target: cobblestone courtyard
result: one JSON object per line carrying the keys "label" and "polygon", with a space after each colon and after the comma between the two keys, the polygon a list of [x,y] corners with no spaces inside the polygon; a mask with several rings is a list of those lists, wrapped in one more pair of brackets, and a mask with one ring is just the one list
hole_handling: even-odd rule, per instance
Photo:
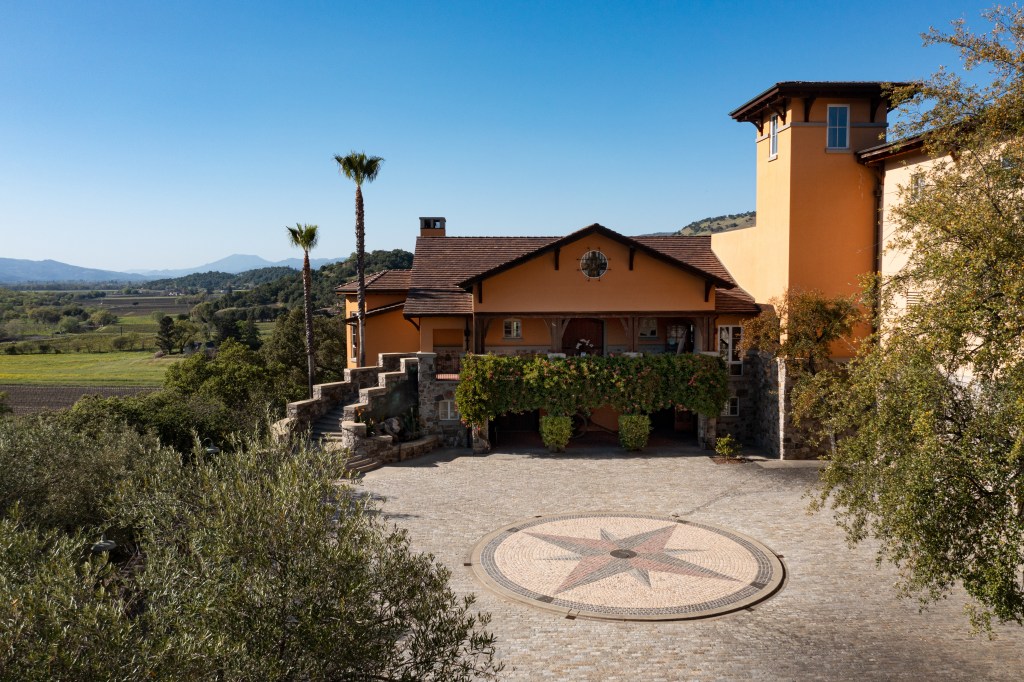
{"label": "cobblestone courtyard", "polygon": [[[597,449],[560,455],[494,453],[480,458],[449,450],[370,472],[362,482],[367,493],[386,498],[385,512],[398,524],[409,529],[415,549],[431,552],[452,569],[455,591],[477,593],[479,609],[489,611],[508,679],[665,680],[704,679],[1021,679],[1024,674],[1024,628],[998,627],[994,639],[971,635],[959,595],[919,612],[915,601],[897,599],[892,586],[895,574],[891,566],[876,567],[872,546],[849,549],[829,514],[807,515],[807,493],[815,489],[818,469],[814,463],[770,461],[721,466],[692,450],[658,448],[642,456]],[[568,618],[499,596],[480,584],[467,564],[474,546],[486,535],[521,518],[589,511],[642,512],[728,527],[753,538],[783,557],[788,577],[780,592],[751,608],[709,619],[675,622],[613,622]]]}

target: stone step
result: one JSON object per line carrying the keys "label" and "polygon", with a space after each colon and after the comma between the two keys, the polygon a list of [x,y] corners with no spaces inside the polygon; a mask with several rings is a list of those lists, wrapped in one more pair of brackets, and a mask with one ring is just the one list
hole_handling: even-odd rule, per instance
{"label": "stone step", "polygon": [[350,463],[346,466],[346,470],[357,475],[366,473],[370,471],[378,469],[382,467],[382,463],[374,459],[367,459],[355,464]]}

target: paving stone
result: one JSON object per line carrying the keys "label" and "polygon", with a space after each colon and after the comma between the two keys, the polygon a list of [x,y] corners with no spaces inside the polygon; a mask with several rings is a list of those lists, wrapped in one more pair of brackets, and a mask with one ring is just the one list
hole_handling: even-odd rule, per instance
{"label": "paving stone", "polygon": [[[474,457],[465,450],[443,450],[367,473],[362,483],[367,492],[387,498],[384,511],[409,532],[415,549],[432,553],[452,570],[452,586],[459,594],[476,593],[478,607],[493,614],[490,628],[498,637],[499,655],[509,668],[508,679],[649,680],[708,679],[970,679],[1020,680],[1024,669],[1024,628],[998,625],[992,638],[972,635],[962,608],[966,600],[959,592],[921,612],[915,601],[898,599],[892,586],[897,572],[889,565],[876,566],[872,544],[848,548],[830,513],[807,514],[807,504],[817,485],[817,467],[805,462],[759,462],[719,466],[695,449],[662,447],[638,456],[600,449],[555,455],[500,453]],[[782,556],[788,574],[780,592],[750,608],[706,619],[669,622],[619,622],[569,618],[500,596],[480,583],[466,563],[476,545],[488,534],[525,517],[594,512],[644,513],[725,527],[749,536]]]}

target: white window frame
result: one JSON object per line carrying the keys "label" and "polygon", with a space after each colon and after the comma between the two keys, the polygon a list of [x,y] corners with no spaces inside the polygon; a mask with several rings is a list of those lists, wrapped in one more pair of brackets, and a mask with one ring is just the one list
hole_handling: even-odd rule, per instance
{"label": "white window frame", "polygon": [[657,318],[639,318],[638,334],[638,338],[643,339],[655,339],[659,338],[658,331],[658,323]]}
{"label": "white window frame", "polygon": [[725,361],[730,375],[733,376],[742,376],[742,355],[739,347],[742,342],[742,326],[738,325],[718,325],[718,351]]}
{"label": "white window frame", "polygon": [[449,400],[442,400],[437,403],[438,419],[442,421],[456,421],[460,420],[460,417],[455,400]]}
{"label": "white window frame", "polygon": [[[826,149],[833,150],[850,150],[850,105],[846,104],[827,104],[826,127]],[[842,126],[832,124],[831,112],[834,110],[845,110],[845,124]],[[833,130],[839,131],[843,131],[845,145],[831,145]]]}
{"label": "white window frame", "polygon": [[503,321],[503,339],[508,340],[522,340],[522,321],[517,318],[508,318]]}
{"label": "white window frame", "polygon": [[358,328],[354,325],[349,325],[350,349],[350,359],[354,359],[358,358]]}
{"label": "white window frame", "polygon": [[727,400],[720,414],[721,417],[735,417],[739,416],[739,398],[736,396],[730,396]]}
{"label": "white window frame", "polygon": [[778,157],[778,149],[779,115],[774,114],[770,117],[769,128],[769,161]]}
{"label": "white window frame", "polygon": [[926,179],[924,173],[920,172],[912,174],[911,181],[911,200],[916,201],[923,197],[926,187]]}

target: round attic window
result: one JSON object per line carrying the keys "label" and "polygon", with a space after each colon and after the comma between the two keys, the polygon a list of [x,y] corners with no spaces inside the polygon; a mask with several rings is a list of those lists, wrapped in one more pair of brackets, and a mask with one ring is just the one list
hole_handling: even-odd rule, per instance
{"label": "round attic window", "polygon": [[585,253],[580,260],[580,269],[587,278],[599,278],[605,274],[608,268],[608,259],[600,250],[592,250]]}

